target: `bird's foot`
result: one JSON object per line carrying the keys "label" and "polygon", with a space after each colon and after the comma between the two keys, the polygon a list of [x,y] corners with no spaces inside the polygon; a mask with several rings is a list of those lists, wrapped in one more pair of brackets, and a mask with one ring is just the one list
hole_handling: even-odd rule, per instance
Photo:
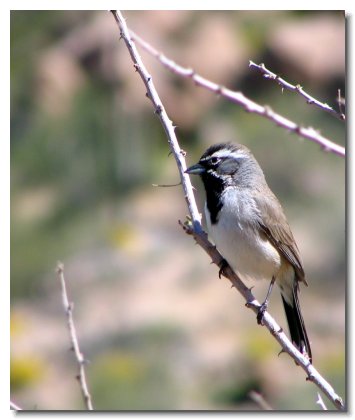
{"label": "bird's foot", "polygon": [[268,304],[269,303],[265,302],[260,305],[257,316],[257,322],[259,325],[263,325],[263,321],[264,315],[267,309]]}
{"label": "bird's foot", "polygon": [[220,270],[219,268],[219,277],[220,279],[223,274],[224,276],[224,271],[227,266],[228,266],[228,262],[223,258],[220,263],[219,266]]}

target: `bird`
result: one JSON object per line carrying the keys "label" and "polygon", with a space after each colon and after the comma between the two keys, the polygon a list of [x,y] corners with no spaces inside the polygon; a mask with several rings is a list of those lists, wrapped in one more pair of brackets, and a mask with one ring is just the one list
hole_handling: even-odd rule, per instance
{"label": "bird", "polygon": [[299,302],[299,286],[301,282],[308,286],[299,250],[280,202],[268,186],[262,169],[250,150],[244,145],[230,142],[212,145],[205,151],[197,163],[186,169],[185,173],[200,176],[204,186],[206,198],[205,205],[205,215],[208,232],[214,243],[224,259],[241,278],[247,280],[269,280],[270,284],[265,300],[260,307],[257,319],[260,324],[267,308],[274,283],[279,287],[292,342],[297,349],[312,362],[312,352]]}

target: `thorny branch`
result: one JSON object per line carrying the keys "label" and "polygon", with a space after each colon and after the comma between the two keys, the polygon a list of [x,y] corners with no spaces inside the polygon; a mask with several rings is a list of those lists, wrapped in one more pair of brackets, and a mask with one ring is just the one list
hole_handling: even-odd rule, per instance
{"label": "thorny branch", "polygon": [[[138,72],[147,90],[147,95],[152,101],[155,111],[161,122],[167,135],[169,144],[176,160],[182,183],[191,220],[182,224],[187,234],[191,234],[199,245],[209,254],[213,262],[221,268],[223,263],[223,258],[216,248],[208,239],[207,235],[203,230],[201,223],[201,216],[198,211],[189,177],[184,172],[186,168],[185,153],[180,149],[172,122],[168,116],[156,90],[151,76],[148,72],[137,50],[135,45],[132,41],[131,36],[121,12],[112,10],[112,13],[116,21],[120,31],[120,36],[124,41],[131,57],[134,69]],[[336,393],[332,387],[319,373],[309,361],[308,358],[303,355],[294,347],[281,328],[271,316],[268,312],[265,312],[263,324],[275,338],[282,347],[283,351],[289,354],[294,360],[307,373],[307,380],[315,383],[333,403],[337,409],[344,410],[344,405],[342,399]],[[232,284],[242,295],[246,301],[246,306],[250,308],[257,314],[261,304],[256,300],[251,291],[241,280],[228,265],[223,265],[223,274],[230,280]]]}
{"label": "thorny branch", "polygon": [[242,107],[245,111],[257,114],[273,122],[278,126],[285,128],[285,129],[317,144],[325,151],[330,152],[343,157],[345,156],[345,148],[328,139],[323,136],[315,129],[311,127],[303,127],[275,112],[268,106],[262,106],[248,98],[241,92],[233,91],[209,80],[196,73],[193,69],[183,67],[167,57],[162,53],[157,50],[147,42],[130,30],[131,41],[135,41],[147,52],[154,57],[164,66],[173,73],[183,77],[192,79],[197,86],[203,87],[216,94],[224,97],[230,101]]}
{"label": "thorny branch", "polygon": [[77,335],[72,313],[73,313],[73,303],[69,302],[67,293],[65,280],[64,275],[64,267],[62,263],[58,263],[56,272],[57,270],[58,277],[60,281],[62,290],[62,300],[64,308],[67,318],[69,333],[73,351],[79,368],[79,372],[76,378],[79,382],[83,397],[87,410],[93,410],[93,404],[92,406],[91,396],[89,392],[86,380],[85,367],[86,361],[80,349]]}
{"label": "thorny branch", "polygon": [[297,93],[306,99],[307,103],[316,106],[334,116],[340,120],[345,121],[346,118],[344,112],[339,112],[334,109],[329,105],[327,103],[323,103],[318,100],[306,92],[301,85],[293,85],[271,71],[267,69],[263,63],[259,64],[259,65],[250,60],[249,63],[249,67],[254,67],[262,73],[265,78],[276,81],[283,89],[286,89]]}

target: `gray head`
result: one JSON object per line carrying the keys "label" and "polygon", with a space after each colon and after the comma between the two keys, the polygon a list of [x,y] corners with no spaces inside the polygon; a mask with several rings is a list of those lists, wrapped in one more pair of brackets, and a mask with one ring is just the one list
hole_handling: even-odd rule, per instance
{"label": "gray head", "polygon": [[198,163],[190,167],[186,171],[187,173],[200,175],[205,187],[206,195],[206,204],[211,216],[212,223],[216,223],[220,209],[222,208],[222,195],[231,188],[235,188],[247,190],[260,191],[268,188],[261,168],[248,148],[241,144],[225,143],[221,143],[209,147],[200,159]]}
{"label": "gray head", "polygon": [[265,180],[263,172],[256,160],[248,148],[241,144],[225,143],[210,146],[201,157],[198,163],[188,168],[186,172],[190,174],[196,174],[200,175],[207,191],[207,187],[212,187],[219,190],[228,186],[237,186],[243,188],[259,188],[265,184]]}

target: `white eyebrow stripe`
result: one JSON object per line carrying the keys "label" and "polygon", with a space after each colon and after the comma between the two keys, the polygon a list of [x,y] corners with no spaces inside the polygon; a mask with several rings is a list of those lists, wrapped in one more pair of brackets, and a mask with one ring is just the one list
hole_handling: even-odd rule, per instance
{"label": "white eyebrow stripe", "polygon": [[225,150],[221,150],[214,153],[213,156],[222,158],[227,157],[231,157],[235,159],[245,158],[249,156],[248,155],[245,151],[241,150],[235,152],[231,152],[230,150],[223,149]]}

